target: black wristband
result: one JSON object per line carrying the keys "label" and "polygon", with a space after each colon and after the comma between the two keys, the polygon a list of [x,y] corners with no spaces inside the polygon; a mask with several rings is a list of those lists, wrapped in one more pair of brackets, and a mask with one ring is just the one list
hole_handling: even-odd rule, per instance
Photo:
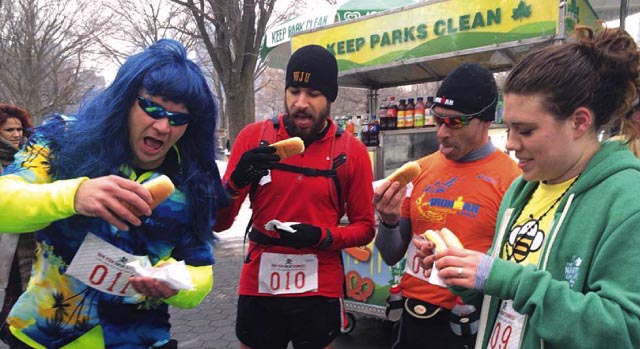
{"label": "black wristband", "polygon": [[385,222],[382,220],[380,220],[380,223],[385,227],[389,229],[393,229],[398,227],[400,222],[399,220],[394,224],[389,224]]}

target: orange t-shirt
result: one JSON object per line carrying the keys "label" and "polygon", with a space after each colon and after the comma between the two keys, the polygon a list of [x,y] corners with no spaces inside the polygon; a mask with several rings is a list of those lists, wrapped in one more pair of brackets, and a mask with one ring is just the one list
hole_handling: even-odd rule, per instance
{"label": "orange t-shirt", "polygon": [[[422,172],[413,182],[414,187],[410,197],[405,198],[402,207],[402,216],[411,219],[412,234],[421,234],[428,229],[436,230],[446,227],[456,234],[465,248],[486,253],[491,245],[494,234],[498,209],[503,196],[511,183],[521,172],[514,161],[501,151],[496,150],[485,158],[475,161],[461,163],[449,160],[439,152],[430,155],[418,160]],[[449,309],[455,304],[455,297],[448,289],[433,285],[418,277],[408,274],[405,269],[401,282],[404,296],[419,299],[429,303]],[[406,269],[413,268],[417,275],[421,275],[417,261],[411,257],[412,242],[407,252]]]}

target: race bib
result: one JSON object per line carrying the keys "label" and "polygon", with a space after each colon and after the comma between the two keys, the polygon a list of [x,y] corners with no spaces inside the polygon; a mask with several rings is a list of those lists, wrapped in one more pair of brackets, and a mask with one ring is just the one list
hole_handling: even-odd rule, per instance
{"label": "race bib", "polygon": [[502,301],[487,349],[519,349],[522,336],[522,332],[526,316],[518,313],[512,308],[512,303],[512,300]]}
{"label": "race bib", "polygon": [[92,233],[88,233],[68,268],[66,274],[72,276],[87,285],[102,292],[120,296],[133,296],[138,294],[134,288],[129,286],[129,277],[134,275],[134,270],[125,264],[137,260],[144,268],[152,265],[147,256],[138,256],[127,253],[101,239]]}
{"label": "race bib", "polygon": [[259,292],[270,294],[295,294],[318,290],[318,260],[315,254],[294,255],[271,253],[263,253],[261,257],[259,272]]}
{"label": "race bib", "polygon": [[426,282],[429,282],[429,278],[426,275],[427,270],[422,267],[420,262],[420,258],[416,254],[418,250],[414,243],[410,241],[406,254],[406,264],[404,272]]}

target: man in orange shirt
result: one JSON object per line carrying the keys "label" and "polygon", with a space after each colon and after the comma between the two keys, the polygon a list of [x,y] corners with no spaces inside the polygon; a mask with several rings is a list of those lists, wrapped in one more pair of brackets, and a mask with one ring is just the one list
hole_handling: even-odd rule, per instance
{"label": "man in orange shirt", "polygon": [[[497,102],[497,88],[492,73],[476,64],[463,64],[448,75],[437,92],[432,109],[432,114],[438,128],[439,151],[418,160],[421,170],[420,175],[412,181],[413,187],[410,194],[398,182],[381,184],[374,192],[374,203],[380,217],[379,229],[375,243],[387,264],[394,265],[406,255],[406,268],[400,284],[402,288],[405,303],[402,317],[394,328],[393,349],[420,348],[472,348],[476,339],[473,326],[454,332],[450,325],[451,310],[456,303],[455,296],[446,288],[428,282],[431,271],[422,268],[415,257],[416,247],[411,241],[414,236],[420,235],[429,229],[438,230],[446,227],[458,236],[465,248],[485,252],[490,248],[494,232],[497,213],[502,197],[510,184],[520,173],[515,162],[491,143],[487,132],[494,118]],[[478,315],[477,311],[469,316],[469,324]]]}

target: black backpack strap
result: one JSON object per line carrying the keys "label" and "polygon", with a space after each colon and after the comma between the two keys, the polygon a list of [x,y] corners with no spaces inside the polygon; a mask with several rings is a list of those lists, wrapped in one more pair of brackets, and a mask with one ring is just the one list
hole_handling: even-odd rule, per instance
{"label": "black backpack strap", "polygon": [[318,176],[327,177],[336,177],[337,175],[335,169],[319,169],[303,167],[300,167],[292,165],[280,163],[273,164],[274,169],[290,172],[302,174],[307,176],[320,177]]}

